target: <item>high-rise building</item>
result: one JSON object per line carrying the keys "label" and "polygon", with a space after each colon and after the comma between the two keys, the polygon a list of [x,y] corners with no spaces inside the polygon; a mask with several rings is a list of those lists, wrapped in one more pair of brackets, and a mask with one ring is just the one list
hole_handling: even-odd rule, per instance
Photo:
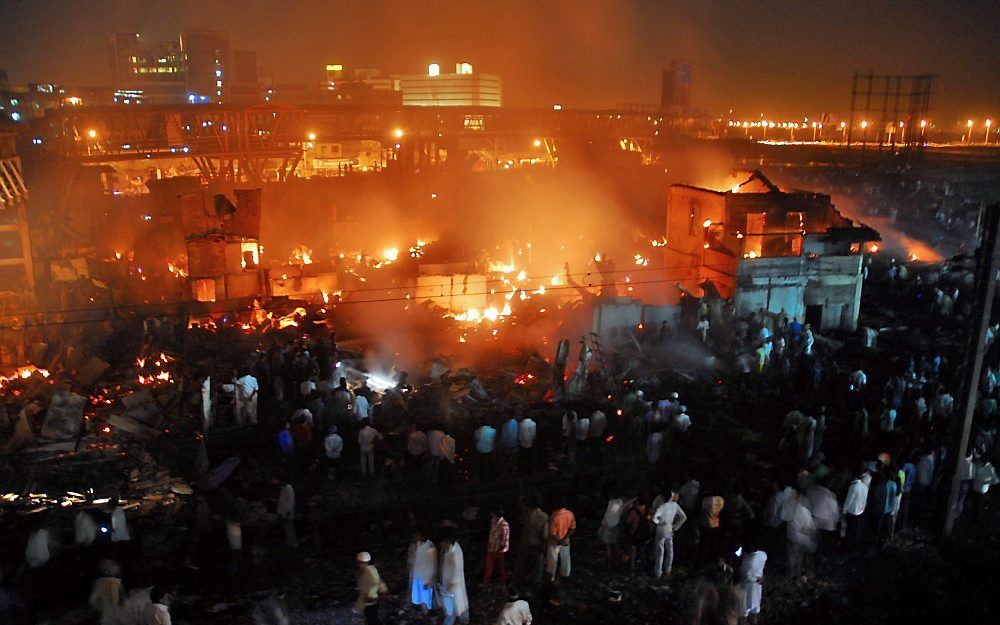
{"label": "high-rise building", "polygon": [[260,92],[256,56],[254,51],[230,50],[228,36],[218,31],[193,30],[182,33],[176,42],[153,42],[146,45],[136,33],[120,33],[111,38],[110,47],[116,102],[124,104],[137,103],[245,103],[259,101]]}
{"label": "high-rise building", "polygon": [[691,108],[692,65],[690,61],[674,59],[671,63],[670,69],[662,71],[661,111],[683,112]]}
{"label": "high-rise building", "polygon": [[464,62],[456,63],[455,73],[451,74],[442,73],[439,64],[430,64],[427,74],[400,75],[395,77],[402,92],[402,105],[407,106],[475,106],[498,107],[502,106],[502,82],[500,76],[475,72],[471,64]]}
{"label": "high-rise building", "polygon": [[110,59],[113,77],[116,102],[125,104],[142,103],[176,103],[186,101],[185,89],[186,59],[178,44],[171,42],[158,42],[147,46],[140,39],[140,35],[135,33],[118,33],[110,39]]}
{"label": "high-rise building", "polygon": [[192,102],[225,102],[223,87],[229,78],[229,40],[222,32],[202,30],[195,30],[182,33],[179,40],[181,49],[186,57],[187,67],[186,83],[188,100]]}

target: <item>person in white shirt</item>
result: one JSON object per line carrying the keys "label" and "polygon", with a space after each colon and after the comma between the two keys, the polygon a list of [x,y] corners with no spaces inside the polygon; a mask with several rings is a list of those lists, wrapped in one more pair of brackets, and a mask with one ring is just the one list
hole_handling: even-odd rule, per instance
{"label": "person in white shirt", "polygon": [[307,399],[317,390],[317,386],[314,375],[308,379],[302,381],[299,385],[299,394],[303,400]]}
{"label": "person in white shirt", "polygon": [[343,439],[338,433],[338,429],[336,425],[331,425],[329,433],[324,440],[324,453],[332,469],[335,469],[338,464],[343,452]]}
{"label": "person in white shirt", "polygon": [[707,344],[707,337],[710,327],[710,323],[708,317],[702,317],[700,321],[696,325],[696,331],[700,339],[703,343]]}
{"label": "person in white shirt", "polygon": [[535,455],[534,444],[537,434],[537,426],[534,420],[529,417],[525,417],[518,422],[518,443],[520,448],[519,459],[521,464],[522,470],[529,471],[533,469],[535,464]]}
{"label": "person in white shirt", "polygon": [[367,398],[363,395],[356,395],[353,399],[353,403],[352,408],[355,420],[359,422],[371,416],[370,404]]}
{"label": "person in white shirt", "polygon": [[971,507],[973,511],[973,519],[977,521],[981,518],[985,498],[991,486],[1000,482],[1000,479],[993,465],[986,459],[977,455],[974,464],[974,475],[970,489],[971,501]]}
{"label": "person in white shirt", "polygon": [[833,492],[821,485],[812,485],[806,493],[806,504],[812,514],[818,534],[820,544],[828,545],[831,537],[838,527],[839,513],[839,507],[836,497]]}
{"label": "person in white shirt", "polygon": [[933,485],[936,461],[936,459],[933,451],[928,449],[921,454],[917,462],[916,471],[916,481],[914,485],[915,490],[914,495],[918,505],[924,506],[927,502],[930,496],[930,492]]}
{"label": "person in white shirt", "polygon": [[518,442],[522,450],[532,449],[537,435],[537,424],[529,417],[524,417],[518,424]]}
{"label": "person in white shirt", "polygon": [[663,434],[659,430],[651,433],[647,436],[646,447],[645,451],[648,462],[652,465],[656,465],[659,461],[661,455]]}
{"label": "person in white shirt", "polygon": [[438,554],[437,549],[433,542],[427,538],[423,531],[419,530],[414,531],[413,541],[410,546],[408,557],[410,603],[419,608],[422,614],[426,614],[432,607],[433,590],[437,581],[438,573]]}
{"label": "person in white shirt", "polygon": [[256,378],[250,374],[249,370],[245,370],[242,376],[237,379],[235,383],[236,390],[235,397],[236,418],[239,425],[253,424],[257,424],[258,386],[258,382]]}
{"label": "person in white shirt", "polygon": [[845,532],[847,541],[850,546],[856,547],[860,540],[863,518],[867,502],[871,477],[866,470],[851,482],[842,509],[845,519],[846,527]]}
{"label": "person in white shirt", "polygon": [[588,416],[583,416],[574,421],[572,439],[573,444],[570,448],[571,455],[570,460],[574,466],[578,463],[585,464],[589,462],[590,450],[587,444],[587,439],[590,429],[590,420]]}
{"label": "person in white shirt", "polygon": [[74,528],[75,544],[78,546],[90,546],[96,539],[98,528],[96,523],[93,519],[90,514],[85,511],[80,511],[75,518],[74,523]]}
{"label": "person in white shirt", "polygon": [[47,564],[50,558],[50,547],[53,543],[49,530],[45,527],[41,527],[30,534],[26,547],[25,554],[26,562],[30,568],[38,568]]}
{"label": "person in white shirt", "polygon": [[861,393],[867,384],[867,377],[864,371],[859,369],[851,373],[849,377],[850,387],[850,391],[854,393]]}
{"label": "person in white shirt", "polygon": [[151,603],[146,606],[143,611],[143,621],[142,625],[171,625],[171,620],[168,605],[169,596],[164,590],[158,587],[154,587],[150,593]]}
{"label": "person in white shirt", "polygon": [[745,605],[746,609],[745,617],[759,614],[761,609],[762,587],[762,579],[767,557],[765,552],[759,549],[750,551],[743,559],[740,570],[741,585],[746,595]]}
{"label": "person in white shirt", "polygon": [[529,604],[525,601],[519,599],[519,595],[517,590],[511,588],[508,592],[509,602],[504,605],[495,625],[532,625],[532,616]]}
{"label": "person in white shirt", "polygon": [[934,420],[947,419],[952,415],[954,404],[954,399],[952,395],[947,392],[942,387],[936,396],[932,405],[931,413]]}
{"label": "person in white shirt", "polygon": [[441,555],[440,577],[441,587],[441,594],[444,599],[446,623],[453,623],[457,621],[464,624],[469,622],[469,605],[464,572],[464,556],[462,548],[450,535],[445,535],[440,541],[438,550]]}
{"label": "person in white shirt", "polygon": [[481,469],[481,473],[484,478],[490,481],[493,479],[493,454],[495,446],[496,433],[496,429],[486,422],[474,432],[477,455]]}
{"label": "person in white shirt", "polygon": [[623,512],[624,502],[621,497],[611,497],[608,503],[600,526],[598,530],[598,536],[600,541],[605,547],[607,560],[610,566],[615,560],[615,550],[618,542],[619,530],[619,526]]}
{"label": "person in white shirt", "polygon": [[476,444],[476,451],[482,454],[493,453],[495,445],[496,429],[488,424],[484,424],[475,431],[474,436]]}
{"label": "person in white shirt", "polygon": [[446,460],[450,464],[455,464],[456,444],[455,438],[445,433],[440,442],[440,451],[442,459]]}
{"label": "person in white shirt", "polygon": [[959,459],[956,470],[960,480],[958,497],[956,504],[956,510],[958,514],[961,514],[965,507],[965,501],[972,486],[975,475],[975,468],[973,458],[973,453],[970,451],[967,457]]}
{"label": "person in white shirt", "polygon": [[806,505],[806,497],[797,491],[785,506],[789,509],[786,531],[787,541],[786,548],[787,562],[786,569],[790,576],[797,577],[803,572],[803,561],[806,554],[816,552],[816,526],[811,513]]}
{"label": "person in white shirt", "polygon": [[578,446],[586,440],[590,430],[590,417],[582,417],[575,422],[574,429],[574,438]]}
{"label": "person in white shirt", "polygon": [[588,437],[594,439],[599,439],[603,437],[607,424],[607,418],[604,412],[600,410],[597,410],[591,414],[589,421],[589,426]]}
{"label": "person in white shirt", "polygon": [[691,418],[687,413],[687,406],[680,406],[680,412],[674,417],[673,422],[674,427],[681,432],[686,432],[692,424]]}
{"label": "person in white shirt", "polygon": [[411,424],[407,439],[406,449],[407,449],[406,463],[407,467],[417,468],[422,464],[429,449],[429,444],[427,435],[423,432],[417,429],[415,425]]}
{"label": "person in white shirt", "polygon": [[280,490],[276,508],[276,515],[283,521],[286,539],[286,545],[294,548],[298,546],[296,533],[294,524],[295,512],[295,492],[292,485],[286,483]]}
{"label": "person in white shirt", "polygon": [[126,542],[131,540],[130,532],[124,508],[118,505],[113,508],[111,515],[111,542]]}
{"label": "person in white shirt", "polygon": [[360,458],[362,478],[375,473],[374,458],[374,441],[383,438],[381,434],[371,426],[367,419],[362,421],[363,426],[358,435],[358,439],[361,457]]}
{"label": "person in white shirt", "polygon": [[669,500],[657,507],[653,514],[652,521],[656,528],[654,547],[654,557],[653,576],[658,579],[665,573],[669,576],[672,570],[673,556],[673,535],[684,523],[688,518],[677,502],[679,497],[677,492],[671,491]]}

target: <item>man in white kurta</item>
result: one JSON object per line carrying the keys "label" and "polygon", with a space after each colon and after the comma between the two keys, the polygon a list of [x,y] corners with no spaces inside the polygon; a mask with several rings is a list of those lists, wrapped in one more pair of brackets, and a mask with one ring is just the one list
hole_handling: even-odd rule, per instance
{"label": "man in white kurta", "polygon": [[276,514],[283,522],[286,540],[286,545],[293,548],[298,546],[294,522],[296,505],[295,500],[295,492],[292,485],[286,483],[279,492],[276,510]]}
{"label": "man in white kurta", "polygon": [[469,606],[464,573],[464,554],[459,544],[448,539],[441,540],[441,585],[444,596],[445,610],[445,625],[451,625],[457,621],[463,623],[469,623]]}
{"label": "man in white kurta", "polygon": [[679,495],[675,492],[671,492],[668,500],[658,506],[652,517],[652,521],[656,529],[654,547],[654,564],[653,569],[654,577],[659,579],[665,571],[668,576],[671,574],[673,561],[673,534],[686,522],[687,518],[685,513],[677,502]]}
{"label": "man in white kurta", "polygon": [[505,604],[496,622],[496,625],[531,625],[532,621],[532,617],[529,604],[526,601],[518,599]]}
{"label": "man in white kurta", "polygon": [[418,532],[410,546],[409,561],[409,576],[410,602],[425,612],[432,608],[433,589],[437,579],[437,572],[438,562],[437,549],[432,541],[427,539]]}
{"label": "man in white kurta", "polygon": [[759,614],[761,606],[762,590],[761,582],[767,557],[766,553],[761,550],[756,550],[744,557],[740,571],[741,584],[746,595],[746,616],[753,614]]}
{"label": "man in white kurta", "polygon": [[80,511],[77,515],[74,522],[75,544],[78,546],[89,546],[93,544],[96,539],[98,528],[97,524],[87,511]]}
{"label": "man in white kurta", "polygon": [[256,378],[248,373],[236,380],[236,393],[237,423],[241,425],[252,424],[257,424],[257,414],[258,382]]}
{"label": "man in white kurta", "polygon": [[125,512],[123,506],[116,506],[112,512],[111,517],[111,542],[125,542],[131,540],[130,533]]}

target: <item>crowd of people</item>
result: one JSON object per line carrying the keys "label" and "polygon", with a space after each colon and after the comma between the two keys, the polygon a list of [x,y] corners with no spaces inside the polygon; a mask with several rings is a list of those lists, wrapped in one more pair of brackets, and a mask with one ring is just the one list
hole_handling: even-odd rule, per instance
{"label": "crowd of people", "polygon": [[[233,378],[231,414],[220,403],[212,412],[213,428],[235,427],[266,438],[276,472],[264,501],[282,527],[285,549],[299,548],[303,499],[295,495],[348,484],[429,489],[456,499],[486,498],[489,523],[478,523],[476,513],[445,505],[436,517],[408,518],[408,554],[379,552],[374,546],[354,544],[357,584],[355,611],[369,623],[383,622],[387,596],[410,606],[416,618],[442,617],[444,623],[468,623],[479,598],[499,587],[505,595],[496,623],[526,625],[540,614],[558,613],[574,583],[573,560],[623,580],[643,578],[655,586],[683,586],[692,623],[737,623],[756,619],[767,608],[766,578],[808,579],[841,559],[875,552],[915,526],[935,527],[943,507],[949,435],[956,419],[961,354],[934,347],[880,351],[866,328],[851,348],[834,347],[794,315],[764,312],[738,319],[721,308],[705,313],[687,337],[667,334],[661,358],[686,341],[729,350],[739,364],[725,381],[724,403],[698,383],[668,381],[666,375],[613,381],[592,374],[583,400],[509,401],[498,385],[470,373],[444,374],[424,385],[410,386],[402,372],[372,388],[330,336],[279,343],[255,354]],[[968,456],[960,461],[959,524],[972,525],[980,521],[997,475],[992,463],[1000,382],[1000,351],[992,328]],[[126,593],[119,563],[103,558],[90,602],[104,625],[170,623],[169,592],[157,587]],[[220,498],[199,497],[197,514],[222,518],[230,552],[243,552],[241,517]],[[51,537],[43,526],[30,535],[25,553],[29,569],[44,569]],[[899,276],[868,279],[910,298],[930,291],[926,283],[892,284]],[[124,509],[110,509],[110,531],[121,537],[129,533]],[[434,409],[458,387],[459,418]],[[912,313],[939,320],[946,312],[953,320],[967,310],[927,308]],[[400,567],[405,558],[407,577],[398,586],[379,569]],[[100,526],[89,518],[79,520],[85,534]],[[466,587],[466,578],[481,571],[482,583]],[[586,493],[603,492],[599,507]],[[750,439],[737,439],[737,432],[753,429]]]}

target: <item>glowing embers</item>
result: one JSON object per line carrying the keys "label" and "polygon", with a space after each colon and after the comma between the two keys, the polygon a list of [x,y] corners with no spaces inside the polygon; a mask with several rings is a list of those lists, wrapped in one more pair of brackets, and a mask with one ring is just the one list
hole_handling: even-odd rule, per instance
{"label": "glowing embers", "polygon": [[143,385],[156,387],[166,384],[171,384],[175,381],[168,367],[169,363],[174,361],[173,357],[169,356],[162,351],[158,354],[141,356],[136,359],[136,363],[138,367],[138,382]]}

